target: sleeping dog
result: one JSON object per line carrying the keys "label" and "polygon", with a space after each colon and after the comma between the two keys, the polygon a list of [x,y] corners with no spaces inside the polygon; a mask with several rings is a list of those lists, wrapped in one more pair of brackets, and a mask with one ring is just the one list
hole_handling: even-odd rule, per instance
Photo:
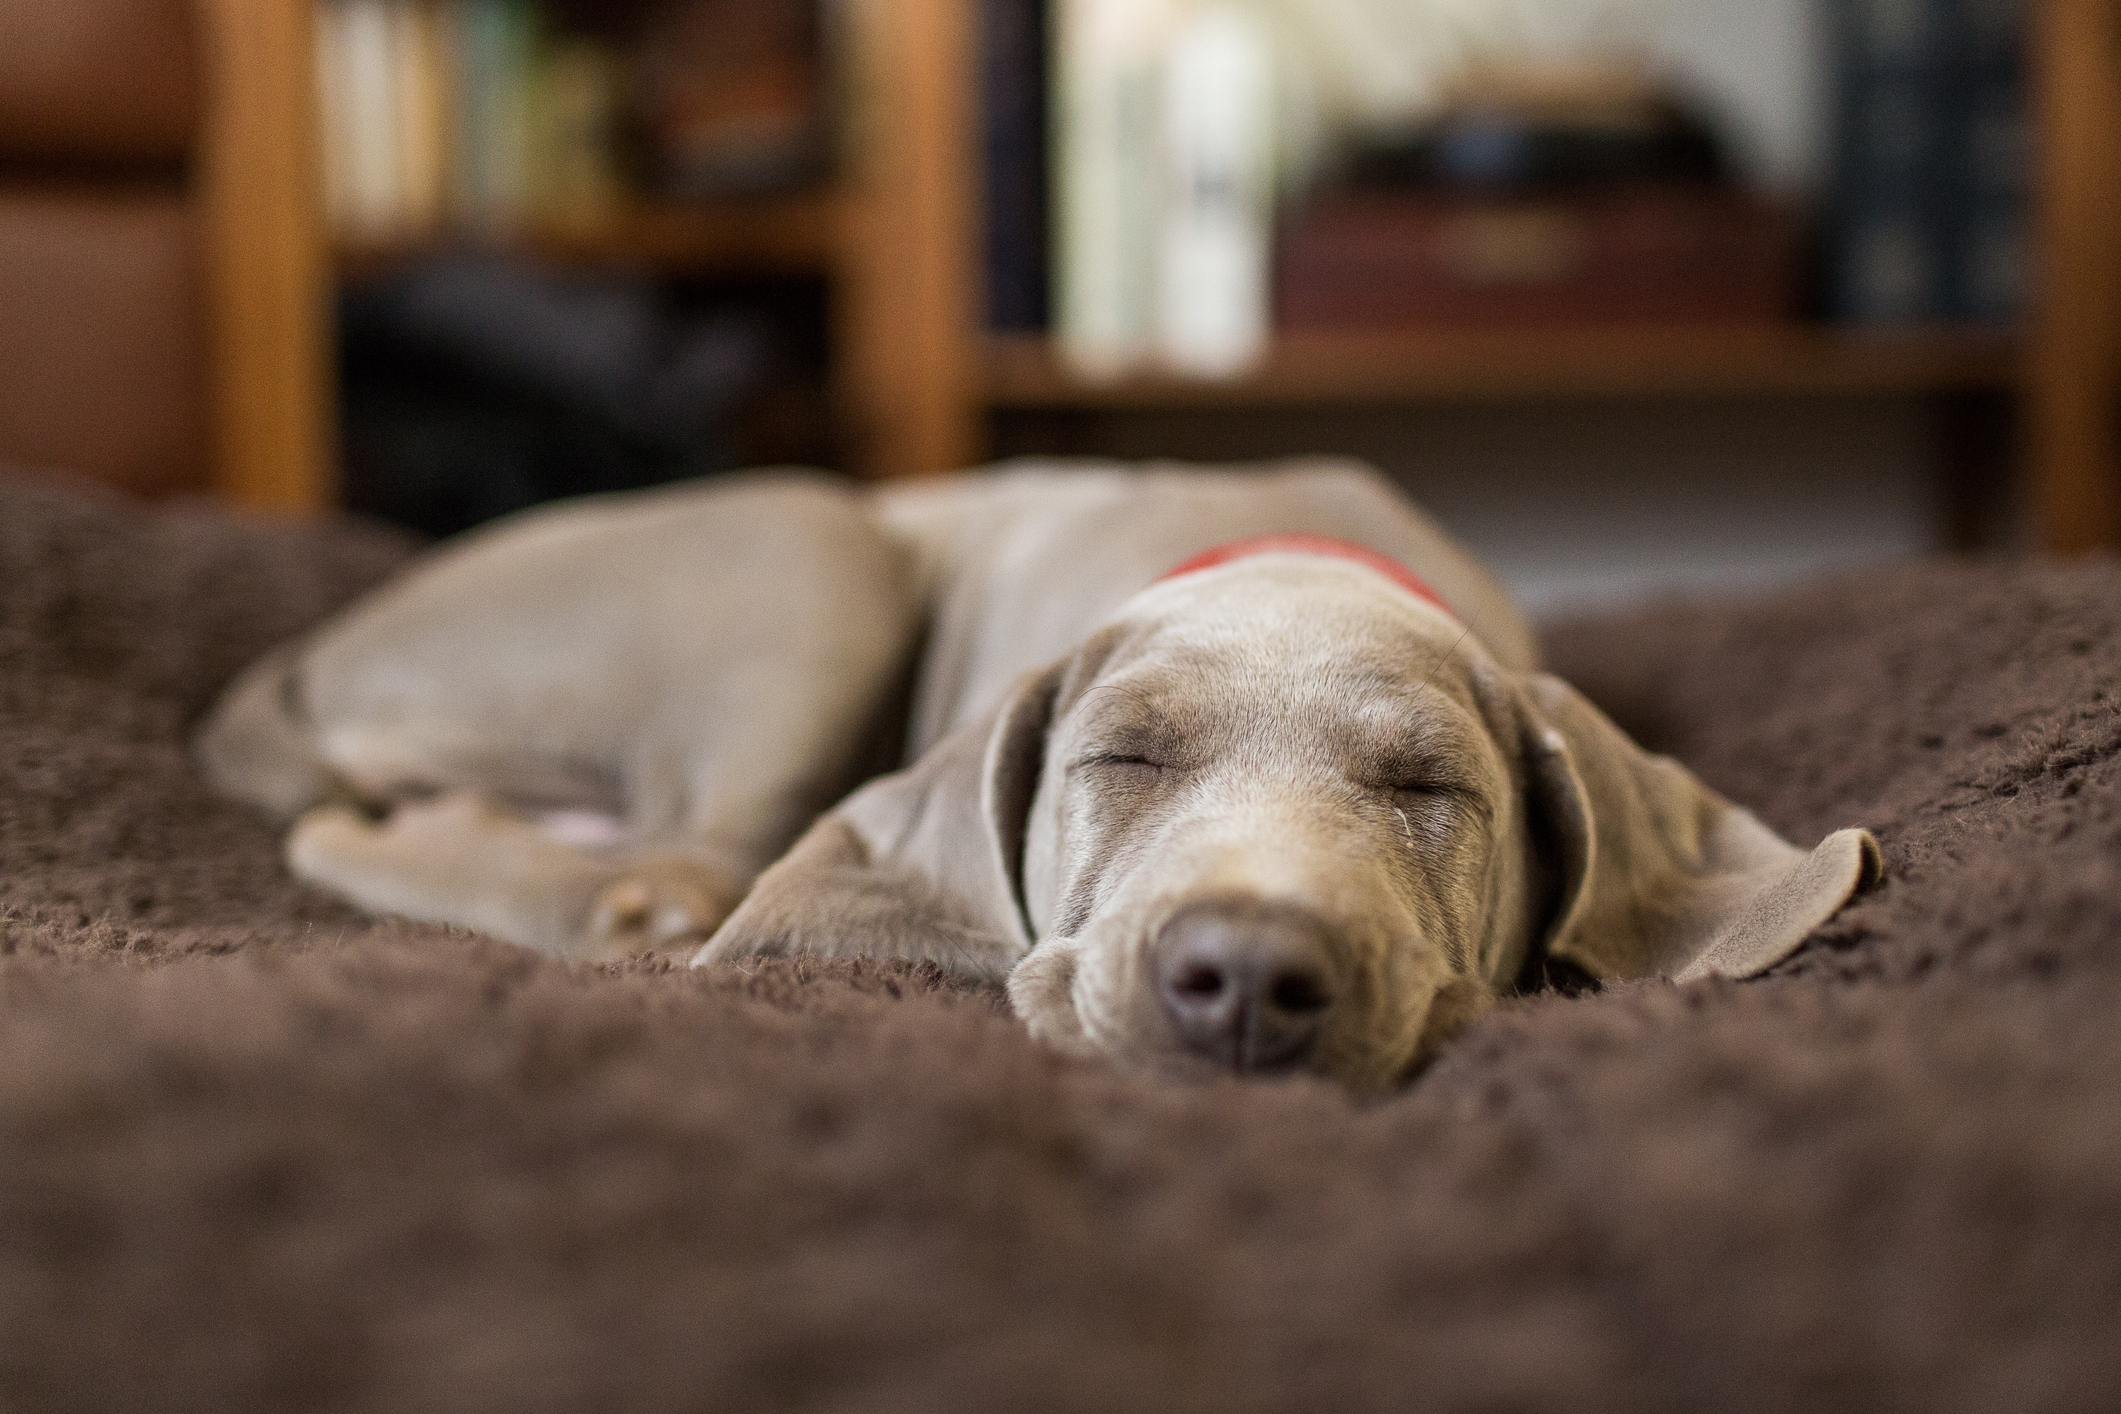
{"label": "sleeping dog", "polygon": [[239,678],[201,731],[200,759],[221,788],[293,822],[286,855],[294,872],[371,910],[462,925],[568,958],[683,949],[699,964],[794,953],[924,959],[997,981],[1032,1032],[1068,1049],[1245,1071],[1309,1069],[1371,1091],[1406,1077],[1451,1033],[1550,960],[1601,978],[1748,976],[1783,958],[1877,871],[1876,844],[1848,828],[1801,852],[1668,759],[1645,754],[1571,687],[1538,671],[1533,635],[1491,576],[1383,478],[1358,465],[1317,461],[1248,469],[1013,466],[874,491],[794,473],[581,501],[532,511],[460,539]]}

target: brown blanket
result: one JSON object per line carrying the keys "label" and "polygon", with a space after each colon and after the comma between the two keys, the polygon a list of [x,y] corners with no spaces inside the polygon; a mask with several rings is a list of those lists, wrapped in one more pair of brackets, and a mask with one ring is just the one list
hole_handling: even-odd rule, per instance
{"label": "brown blanket", "polygon": [[750,972],[568,967],[462,934],[369,922],[286,878],[271,829],[210,795],[182,754],[186,728],[239,663],[386,572],[405,548],[372,530],[272,528],[199,510],[147,513],[85,491],[0,482],[0,1409],[1215,1409],[2084,1409],[2121,1407],[2121,579],[2116,564],[1902,567],[1734,607],[1669,607],[1572,627],[1549,644],[1557,665],[1633,729],[1803,843],[1846,823],[1878,833],[1891,875],[1768,980],[1524,998],[1478,1024],[1402,1097],[1363,1108],[1314,1082],[1184,1085],[1041,1052],[993,996],[908,969],[784,964]]}

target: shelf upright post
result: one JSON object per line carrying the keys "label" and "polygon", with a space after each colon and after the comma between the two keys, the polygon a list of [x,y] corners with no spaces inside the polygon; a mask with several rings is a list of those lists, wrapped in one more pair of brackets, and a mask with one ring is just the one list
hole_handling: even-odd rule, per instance
{"label": "shelf upright post", "polygon": [[2027,390],[2028,489],[2033,533],[2042,549],[2070,552],[2121,545],[2121,5],[2115,0],[2048,0],[2036,8],[2040,174],[2038,294]]}
{"label": "shelf upright post", "polygon": [[204,47],[206,105],[197,178],[203,265],[210,313],[213,486],[236,502],[285,513],[313,513],[333,503],[328,305],[330,265],[322,212],[312,0],[197,0]]}
{"label": "shelf upright post", "polygon": [[974,154],[976,145],[975,22],[971,0],[853,0],[846,8],[852,66],[847,223],[835,292],[836,394],[852,443],[856,469],[874,478],[920,475],[960,468],[978,459],[980,418],[974,361],[979,305]]}

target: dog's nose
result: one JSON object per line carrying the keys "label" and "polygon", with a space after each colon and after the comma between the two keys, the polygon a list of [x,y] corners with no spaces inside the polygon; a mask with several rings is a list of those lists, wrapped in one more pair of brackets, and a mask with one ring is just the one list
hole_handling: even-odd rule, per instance
{"label": "dog's nose", "polygon": [[1326,924],[1295,905],[1249,900],[1216,900],[1187,905],[1159,928],[1152,949],[1155,978],[1161,1000],[1185,1046],[1194,1053],[1242,1072],[1292,1068],[1313,1049],[1335,996]]}

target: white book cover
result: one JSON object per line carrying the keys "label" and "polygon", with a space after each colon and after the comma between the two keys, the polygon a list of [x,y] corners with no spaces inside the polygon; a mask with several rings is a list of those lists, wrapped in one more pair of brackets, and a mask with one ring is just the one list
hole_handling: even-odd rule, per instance
{"label": "white book cover", "polygon": [[344,0],[327,0],[316,10],[314,30],[323,194],[328,227],[334,235],[344,235],[352,229],[354,203],[350,165],[353,126],[347,89],[347,52],[344,31]]}
{"label": "white book cover", "polygon": [[1062,357],[1081,377],[1115,379],[1146,359],[1153,343],[1156,190],[1160,174],[1156,157],[1156,72],[1169,14],[1165,0],[1057,0],[1054,12],[1054,300],[1056,340]]}
{"label": "white book cover", "polygon": [[340,18],[347,132],[346,173],[348,229],[357,236],[374,239],[390,234],[400,218],[402,193],[398,154],[398,132],[393,23],[388,0],[345,0]]}
{"label": "white book cover", "polygon": [[1266,349],[1269,331],[1274,107],[1271,40],[1262,23],[1245,11],[1217,3],[1193,11],[1174,29],[1166,50],[1161,89],[1161,206],[1158,213],[1157,348],[1161,360],[1174,371],[1202,377],[1231,377],[1254,365]]}

